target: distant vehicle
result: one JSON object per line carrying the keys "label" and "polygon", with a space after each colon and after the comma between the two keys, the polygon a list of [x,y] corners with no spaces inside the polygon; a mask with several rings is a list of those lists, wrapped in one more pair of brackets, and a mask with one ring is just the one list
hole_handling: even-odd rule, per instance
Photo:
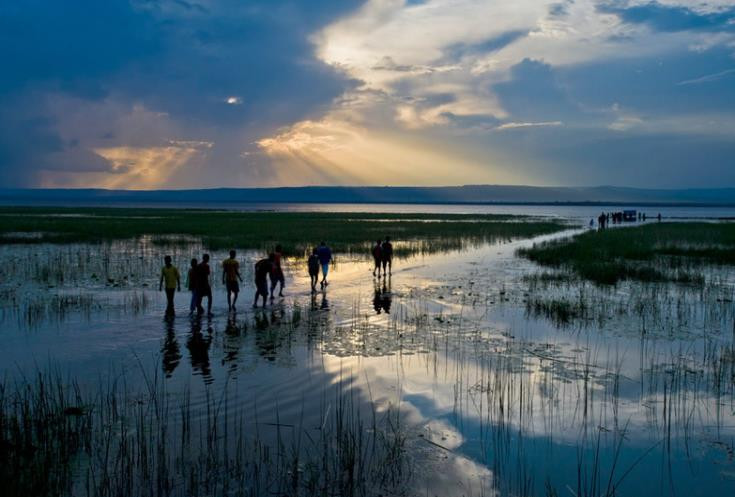
{"label": "distant vehicle", "polygon": [[635,210],[624,210],[623,213],[623,221],[628,222],[633,222],[637,220],[637,211]]}

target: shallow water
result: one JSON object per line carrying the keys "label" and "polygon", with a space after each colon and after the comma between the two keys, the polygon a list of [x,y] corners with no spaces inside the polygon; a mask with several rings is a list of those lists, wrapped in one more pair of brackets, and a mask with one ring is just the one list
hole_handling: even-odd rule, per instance
{"label": "shallow water", "polygon": [[[400,407],[413,474],[411,495],[545,495],[548,484],[561,495],[605,495],[613,486],[620,495],[728,495],[735,487],[735,399],[733,395],[733,277],[721,268],[702,268],[708,283],[703,287],[626,284],[608,290],[577,282],[564,285],[532,285],[526,277],[539,271],[532,263],[514,256],[515,250],[534,241],[479,246],[460,251],[397,260],[390,279],[375,279],[367,259],[337,255],[327,290],[311,295],[303,259],[286,261],[287,294],[264,309],[252,310],[252,264],[259,254],[240,252],[244,280],[237,313],[228,313],[223,289],[215,272],[214,317],[189,317],[187,293],[177,294],[175,318],[163,318],[164,296],[155,290],[163,249],[171,252],[180,269],[202,249],[195,245],[164,249],[144,240],[97,246],[0,246],[2,307],[0,313],[6,376],[14,377],[51,364],[93,389],[104,378],[126,374],[130,382],[152,374],[163,375],[170,396],[188,394],[194,407],[228,391],[228,409],[245,411],[267,433],[283,426],[318,427],[330,411],[334,384],[350,384],[359,403]],[[529,302],[549,295],[587,301],[585,318],[562,323],[533,312]],[[223,261],[225,253],[214,253],[212,261]]]}

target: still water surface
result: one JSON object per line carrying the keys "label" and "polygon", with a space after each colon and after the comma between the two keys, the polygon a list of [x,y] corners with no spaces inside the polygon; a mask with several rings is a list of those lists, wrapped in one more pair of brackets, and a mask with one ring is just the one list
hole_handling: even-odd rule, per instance
{"label": "still water surface", "polygon": [[[539,267],[514,255],[516,249],[538,240],[479,246],[461,251],[399,259],[388,279],[373,279],[371,263],[363,258],[337,254],[328,289],[311,295],[303,259],[286,260],[287,296],[264,309],[252,310],[252,264],[261,254],[239,253],[245,281],[236,313],[227,313],[224,289],[215,276],[214,317],[189,317],[187,293],[177,294],[175,318],[163,317],[164,296],[155,291],[163,249],[142,240],[101,246],[0,246],[3,301],[0,314],[5,359],[0,371],[10,377],[52,364],[92,388],[100,379],[125,372],[133,379],[142,371],[162,374],[172,395],[188,389],[193,406],[230,391],[229,409],[243,409],[265,427],[303,422],[309,426],[319,426],[330,386],[342,381],[354,387],[361,402],[400,407],[414,474],[412,495],[545,494],[547,483],[561,495],[576,495],[581,477],[586,488],[617,483],[619,495],[732,495],[735,485],[735,398],[725,361],[733,343],[733,276],[716,268],[707,273],[707,288],[621,286],[602,290],[579,282],[548,290],[531,285],[529,278]],[[532,312],[531,300],[547,293],[589,301],[590,316],[564,325]],[[584,208],[435,206],[443,212],[486,212],[545,214],[582,219],[598,210]],[[735,214],[726,210],[661,210],[667,216],[719,217]],[[202,248],[194,245],[170,250],[181,270]],[[213,268],[222,260],[227,254],[215,252]]]}

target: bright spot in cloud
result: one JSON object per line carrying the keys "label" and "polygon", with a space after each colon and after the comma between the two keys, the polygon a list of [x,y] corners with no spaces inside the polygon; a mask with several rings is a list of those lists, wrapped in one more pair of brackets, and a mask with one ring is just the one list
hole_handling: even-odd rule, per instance
{"label": "bright spot in cloud", "polygon": [[243,99],[241,97],[237,96],[231,96],[226,98],[226,103],[230,105],[240,105],[243,103]]}

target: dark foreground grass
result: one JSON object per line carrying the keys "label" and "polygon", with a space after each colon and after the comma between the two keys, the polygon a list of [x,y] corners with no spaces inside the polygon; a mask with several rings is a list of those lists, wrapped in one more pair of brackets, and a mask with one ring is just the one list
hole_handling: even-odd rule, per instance
{"label": "dark foreground grass", "polygon": [[262,426],[248,412],[228,409],[228,395],[207,396],[204,406],[194,407],[187,394],[177,402],[167,391],[164,381],[156,376],[146,376],[146,388],[129,392],[124,377],[100,384],[98,394],[83,393],[56,373],[38,373],[33,379],[14,382],[0,381],[0,474],[3,497],[49,496],[130,497],[255,497],[265,495],[303,497],[402,495],[412,478],[400,415],[394,408],[378,413],[374,405],[363,415],[352,389],[340,378],[323,404],[330,407],[320,412],[321,426],[275,424],[276,437],[268,423]]}
{"label": "dark foreground grass", "polygon": [[633,280],[653,282],[703,283],[702,275],[696,274],[697,264],[735,265],[735,223],[661,223],[628,228],[586,232],[572,238],[534,245],[532,248],[519,250],[519,254],[542,265],[569,269],[578,275],[599,284],[614,284],[622,280]]}
{"label": "dark foreground grass", "polygon": [[389,236],[398,241],[396,252],[397,256],[420,252],[433,252],[458,248],[469,242],[496,241],[529,237],[556,232],[566,227],[562,222],[503,215],[342,213],[242,212],[172,209],[86,208],[10,208],[0,208],[0,243],[89,243],[152,236],[155,243],[168,244],[187,244],[196,239],[212,250],[232,248],[251,249],[271,249],[276,242],[282,244],[286,255],[301,255],[323,239],[336,251],[364,251],[377,239]]}

